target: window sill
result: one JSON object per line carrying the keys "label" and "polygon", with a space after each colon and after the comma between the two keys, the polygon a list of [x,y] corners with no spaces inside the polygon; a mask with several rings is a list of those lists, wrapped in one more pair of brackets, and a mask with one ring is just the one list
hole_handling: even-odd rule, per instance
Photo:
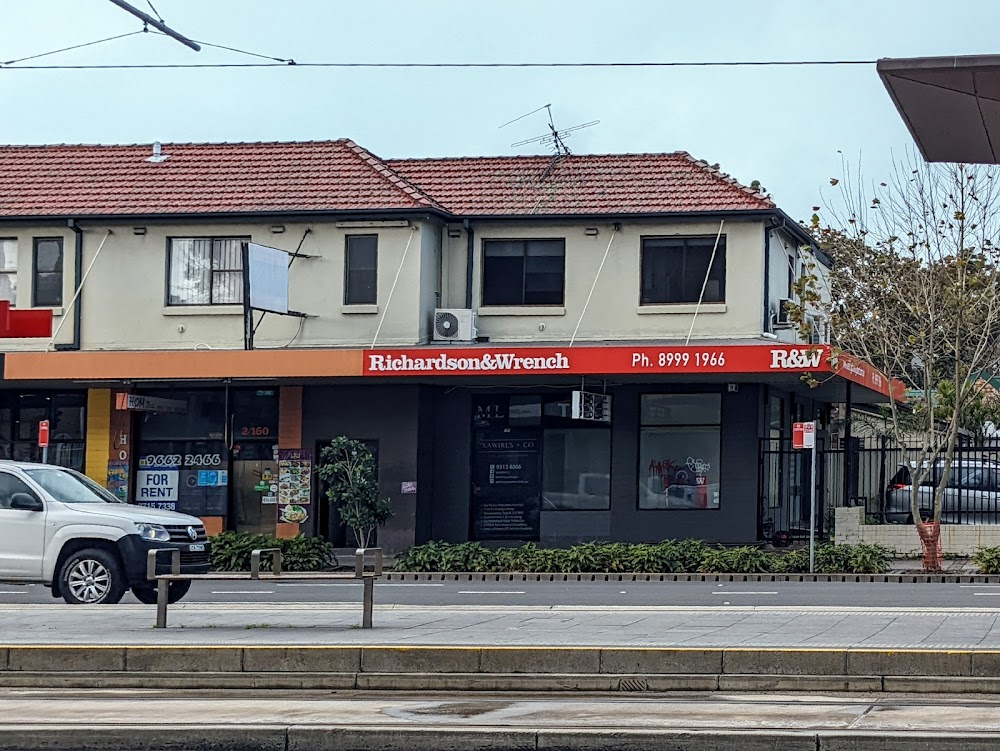
{"label": "window sill", "polygon": [[36,311],[43,310],[51,310],[53,317],[58,317],[64,315],[64,308],[60,306],[46,306],[43,305],[39,306],[34,306],[30,308],[22,308],[12,307],[12,310],[18,311],[27,310],[32,310]]}
{"label": "window sill", "polygon": [[700,307],[696,304],[690,303],[681,303],[679,304],[645,305],[640,305],[637,309],[637,314],[642,315],[687,314],[713,314],[724,313],[728,310],[726,303],[704,303]]}
{"label": "window sill", "polygon": [[566,316],[566,308],[563,306],[482,306],[477,311],[477,315],[483,317],[502,316]]}
{"label": "window sill", "polygon": [[245,313],[242,305],[181,305],[179,306],[167,306],[163,308],[162,315],[167,316],[241,316]]}
{"label": "window sill", "polygon": [[341,308],[341,313],[349,315],[356,314],[377,314],[379,309],[377,304],[353,304],[351,305],[343,305]]}

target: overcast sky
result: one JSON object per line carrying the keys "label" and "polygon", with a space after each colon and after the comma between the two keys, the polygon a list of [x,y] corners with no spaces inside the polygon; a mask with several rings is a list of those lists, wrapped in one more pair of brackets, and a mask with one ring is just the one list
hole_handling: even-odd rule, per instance
{"label": "overcast sky", "polygon": [[[860,154],[869,180],[882,180],[890,159],[912,144],[872,66],[773,68],[364,70],[295,68],[220,70],[42,71],[0,69],[0,143],[103,143],[352,139],[382,157],[407,157],[543,153],[544,147],[511,147],[512,143],[546,132],[546,118],[540,113],[500,130],[499,125],[549,102],[560,128],[598,119],[599,125],[573,134],[566,144],[577,153],[688,151],[747,183],[757,178],[791,216],[804,219],[822,199],[820,191],[840,170],[839,150],[856,162]],[[832,1],[614,0],[152,0],[168,24],[192,38],[300,61],[405,62],[780,60],[861,59],[999,52],[1000,4],[992,0],[840,0]],[[0,0],[0,62],[141,29],[141,23],[106,0]],[[164,37],[146,34],[44,58],[24,64],[243,62],[253,58],[208,48],[198,54]],[[146,0],[130,0],[148,12]]]}

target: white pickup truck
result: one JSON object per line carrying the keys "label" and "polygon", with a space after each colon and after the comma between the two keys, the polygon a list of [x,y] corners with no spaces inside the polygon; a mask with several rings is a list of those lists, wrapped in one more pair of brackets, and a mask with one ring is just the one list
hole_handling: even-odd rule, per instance
{"label": "white pickup truck", "polygon": [[[0,461],[0,582],[17,584],[42,583],[70,604],[111,604],[119,602],[129,588],[141,602],[155,603],[155,585],[147,579],[147,556],[151,548],[179,548],[182,573],[207,573],[210,568],[210,546],[203,523],[195,517],[124,503],[92,480],[72,470],[47,465]],[[169,593],[171,603],[181,599],[189,589],[190,581],[172,582]],[[168,572],[170,555],[160,555],[159,573]]]}

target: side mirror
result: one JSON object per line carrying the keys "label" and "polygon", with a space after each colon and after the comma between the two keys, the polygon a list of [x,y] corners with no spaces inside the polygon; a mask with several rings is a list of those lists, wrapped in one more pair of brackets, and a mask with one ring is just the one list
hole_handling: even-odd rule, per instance
{"label": "side mirror", "polygon": [[26,493],[16,493],[11,497],[10,508],[16,510],[22,510],[34,512],[40,512],[44,510],[43,503],[35,497]]}

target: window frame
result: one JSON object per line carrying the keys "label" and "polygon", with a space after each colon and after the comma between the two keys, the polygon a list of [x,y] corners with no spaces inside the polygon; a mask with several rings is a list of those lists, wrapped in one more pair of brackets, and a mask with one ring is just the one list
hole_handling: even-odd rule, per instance
{"label": "window frame", "polygon": [[14,269],[4,269],[2,262],[3,254],[0,252],[0,278],[5,277],[13,277],[13,284],[9,285],[13,292],[13,299],[9,300],[11,307],[16,307],[17,303],[17,288],[19,261],[19,239],[16,237],[4,237],[0,236],[0,244],[8,242],[13,243],[14,247]]}
{"label": "window frame", "polygon": [[[29,495],[37,501],[43,504],[45,503],[39,494],[31,484],[23,478],[13,472],[6,470],[0,470],[0,482],[3,482],[2,478],[12,478],[22,484]],[[0,511],[17,511],[9,506],[2,503],[3,494],[0,490]],[[25,491],[16,491],[11,493],[11,498],[16,494]]]}
{"label": "window frame", "polygon": [[[241,243],[252,243],[252,236],[228,235],[211,236],[192,235],[188,236],[167,236],[166,244],[165,306],[174,308],[197,307],[207,307],[244,306],[242,298],[244,294],[242,281],[240,287],[241,300],[237,302],[216,302],[214,298],[216,293],[216,278],[221,275],[237,273],[241,273],[241,280],[246,271],[242,267],[243,258],[242,247],[239,254],[240,262],[240,268],[222,268],[216,269],[214,265],[214,253],[217,241],[233,241]],[[171,280],[173,264],[173,242],[181,240],[200,241],[208,241],[212,244],[209,249],[209,302],[171,302]]]}
{"label": "window frame", "polygon": [[[727,246],[727,235],[723,233],[719,235],[640,235],[639,292],[639,307],[669,306],[674,305],[693,305],[698,304],[698,295],[689,300],[647,300],[645,292],[647,249],[647,242],[666,241],[682,242],[685,259],[689,250],[689,243],[696,241],[707,241],[713,248],[717,238],[719,243],[712,266],[717,266],[721,262],[721,279],[719,299],[703,299],[701,305],[726,305],[726,292],[728,271]],[[711,249],[708,256],[711,260]],[[663,248],[662,252],[670,252]],[[701,292],[700,285],[697,292]]]}
{"label": "window frame", "polygon": [[[60,236],[32,237],[32,273],[31,296],[32,307],[41,308],[57,308],[63,306],[64,288],[64,269],[65,257],[64,238]],[[44,242],[54,242],[58,244],[59,256],[59,271],[38,271],[38,263],[39,245]],[[54,302],[48,301],[39,301],[38,279],[40,274],[55,275],[59,276],[58,300]]]}
{"label": "window frame", "polygon": [[[725,417],[725,400],[722,393],[718,391],[674,392],[651,391],[639,393],[637,428],[635,437],[636,443],[636,476],[637,484],[635,506],[637,512],[718,512],[722,510],[722,475],[721,471],[723,443],[723,428]],[[646,429],[660,431],[681,431],[693,428],[697,429],[712,428],[717,429],[719,465],[719,505],[715,507],[699,508],[671,507],[642,507],[642,495],[638,490],[644,485],[642,443],[643,434]],[[647,396],[713,396],[719,399],[719,413],[718,422],[690,422],[682,423],[648,422],[643,421],[642,399]]]}
{"label": "window frame", "polygon": [[[536,308],[561,308],[565,306],[566,296],[566,237],[560,237],[506,238],[492,237],[482,239],[480,286],[480,303],[482,307],[513,308],[523,307]],[[528,251],[530,243],[556,243],[561,243],[562,279],[560,302],[544,303],[535,303],[525,301],[528,275],[527,270]],[[522,263],[520,303],[506,303],[487,300],[487,261],[489,246],[494,243],[499,244],[521,244],[522,251],[521,255]]]}
{"label": "window frame", "polygon": [[[345,235],[344,250],[344,281],[343,304],[347,306],[365,306],[378,304],[379,237],[378,233],[368,233],[366,234],[351,234]],[[374,282],[372,292],[372,299],[357,300],[351,298],[351,240],[375,239],[375,263],[373,269],[361,269],[374,272]]]}

